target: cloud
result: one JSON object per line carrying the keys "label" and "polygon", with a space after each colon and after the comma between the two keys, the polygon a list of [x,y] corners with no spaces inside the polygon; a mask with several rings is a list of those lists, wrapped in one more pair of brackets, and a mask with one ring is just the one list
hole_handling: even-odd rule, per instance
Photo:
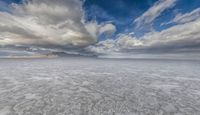
{"label": "cloud", "polygon": [[200,32],[199,34],[200,26],[200,16],[199,19],[183,24],[177,25],[167,29],[160,32],[155,32],[149,33],[142,37],[146,46],[150,48],[154,48],[169,49],[167,50],[174,49],[187,48],[198,47],[200,44]]}
{"label": "cloud", "polygon": [[177,15],[176,16],[171,22],[170,20],[171,24],[173,22],[181,24],[181,23],[185,23],[193,21],[199,18],[200,16],[200,8],[198,8],[196,9],[191,12],[183,14],[180,13]]}
{"label": "cloud", "polygon": [[89,33],[85,26],[84,17],[84,13],[82,9],[82,5],[81,1],[77,0],[56,0],[58,1],[52,0],[29,0],[20,4],[11,4],[12,9],[11,13],[0,11],[0,45],[27,45],[50,46],[73,47],[80,47],[95,43],[97,39]]}
{"label": "cloud", "polygon": [[78,0],[57,0],[59,1],[51,0],[28,0],[20,4],[15,4],[13,3],[9,5],[9,12],[5,11],[0,11],[0,47],[10,47],[11,51],[12,50],[19,46],[21,51],[29,50],[33,48],[38,50],[33,51],[41,52],[45,51],[50,52],[55,50],[58,51],[69,50],[67,51],[79,50],[83,47],[96,43],[98,38],[102,34],[111,34],[115,33],[116,29],[115,25],[110,22],[106,22],[99,24],[95,21],[88,22],[84,18],[84,13],[82,6],[82,1]]}
{"label": "cloud", "polygon": [[162,49],[169,50],[188,50],[189,48],[189,51],[199,51],[200,47],[200,32],[199,34],[200,26],[200,9],[198,8],[188,13],[175,15],[177,16],[169,22],[175,22],[178,24],[160,32],[152,32],[148,33],[141,38],[140,39],[144,40],[144,41],[146,45],[150,49],[159,49],[164,50]]}
{"label": "cloud", "polygon": [[[116,37],[116,39],[107,39],[103,41],[97,42],[98,37],[103,34],[114,34],[117,30],[115,25],[110,22],[99,23],[95,20],[89,22],[84,19],[84,12],[82,8],[82,2],[78,0],[32,0],[19,4],[12,4],[9,12],[4,11],[0,11],[0,48],[5,47],[14,49],[18,47],[17,52],[21,50],[30,54],[37,52],[63,52],[71,54],[77,54],[79,55],[92,54],[101,56],[106,55],[120,56],[118,55],[131,55],[140,54],[140,56],[145,56],[142,54],[154,54],[173,53],[200,52],[200,20],[199,9],[196,9],[190,12],[183,14],[179,14],[170,22],[176,22],[177,24],[161,31],[154,31],[147,33],[140,37],[136,37],[133,32],[131,33],[119,33]],[[151,23],[166,9],[174,6],[176,0],[159,0],[148,10],[141,16],[136,19],[135,22],[138,27]],[[7,48],[5,51],[0,51],[1,52],[8,52]]]}
{"label": "cloud", "polygon": [[100,27],[99,34],[107,33],[108,34],[112,34],[116,32],[116,28],[113,24],[107,23],[109,24],[106,24]]}
{"label": "cloud", "polygon": [[160,0],[157,2],[144,13],[139,17],[134,20],[134,23],[136,23],[136,28],[141,28],[141,26],[147,25],[152,23],[159,15],[167,9],[173,7],[175,4],[176,0]]}
{"label": "cloud", "polygon": [[85,26],[87,30],[92,36],[96,38],[102,34],[114,34],[116,32],[116,28],[115,25],[114,25],[111,23],[110,22],[106,23],[99,24],[95,21],[87,23],[86,22]]}
{"label": "cloud", "polygon": [[115,53],[125,52],[122,50],[130,50],[140,48],[138,47],[143,46],[143,41],[138,39],[137,38],[132,36],[133,33],[128,33],[130,34],[119,34],[117,38],[117,39],[113,40],[115,39],[109,39],[102,41],[101,41],[94,45],[87,47],[86,50],[90,52],[94,52],[93,53],[105,55],[105,54],[109,55]]}
{"label": "cloud", "polygon": [[120,34],[116,40],[116,44],[122,48],[123,49],[132,49],[134,47],[138,47],[143,45],[143,42],[135,37],[131,35],[133,34],[131,33],[127,34]]}
{"label": "cloud", "polygon": [[59,1],[51,0],[28,0],[26,3],[24,0],[23,4],[12,4],[11,13],[7,12],[0,11],[0,45],[31,45],[42,46],[46,47],[51,46],[70,48],[79,47],[83,47],[87,46],[96,42],[99,35],[104,33],[109,34],[116,32],[116,28],[112,23],[98,24],[95,22],[86,22],[84,18],[84,12],[82,8],[82,2],[79,0],[57,0]]}
{"label": "cloud", "polygon": [[[119,34],[116,40],[112,40],[112,39],[99,42],[99,43],[94,46],[91,46],[86,49],[92,52],[96,52],[98,54],[104,55],[121,54],[125,53],[132,54],[150,54],[154,53],[158,54],[167,53],[198,53],[200,50],[200,31],[199,33],[200,27],[200,16],[193,20],[187,21],[187,22],[176,25],[164,30],[157,32],[156,31],[147,33],[143,36],[138,38],[139,37],[135,37],[133,33],[125,34]],[[188,13],[181,15],[184,17],[189,14]],[[195,10],[191,12],[191,14],[196,11],[197,10]]]}
{"label": "cloud", "polygon": [[118,51],[119,49],[117,48],[120,48],[116,46],[116,41],[112,39],[106,39],[106,40],[98,42],[97,44],[93,45],[91,45],[85,48],[86,51],[89,52],[90,52],[97,55],[108,55]]}

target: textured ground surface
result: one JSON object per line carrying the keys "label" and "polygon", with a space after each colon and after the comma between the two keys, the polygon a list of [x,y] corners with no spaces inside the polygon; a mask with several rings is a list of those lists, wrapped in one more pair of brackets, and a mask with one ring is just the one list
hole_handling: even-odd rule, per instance
{"label": "textured ground surface", "polygon": [[175,61],[159,60],[155,61],[151,60],[108,60],[84,59],[78,58],[70,59],[0,59],[0,115],[200,115],[200,62],[196,61]]}

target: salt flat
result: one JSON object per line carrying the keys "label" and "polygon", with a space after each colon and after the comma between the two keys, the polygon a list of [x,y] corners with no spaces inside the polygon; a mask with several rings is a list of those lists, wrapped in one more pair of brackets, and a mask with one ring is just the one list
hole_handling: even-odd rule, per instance
{"label": "salt flat", "polygon": [[84,58],[56,58],[54,59],[0,59],[0,115],[200,115],[200,61],[172,60],[150,60],[146,59],[124,60],[100,59]]}

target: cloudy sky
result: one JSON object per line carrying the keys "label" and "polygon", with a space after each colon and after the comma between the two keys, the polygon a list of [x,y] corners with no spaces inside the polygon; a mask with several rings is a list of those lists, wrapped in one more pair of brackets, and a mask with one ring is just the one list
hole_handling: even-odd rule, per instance
{"label": "cloudy sky", "polygon": [[53,52],[64,52],[69,54],[90,55],[95,55],[101,57],[133,57],[160,56],[189,56],[187,55],[198,56],[200,52],[200,0],[0,0],[0,56],[21,55],[30,55]]}

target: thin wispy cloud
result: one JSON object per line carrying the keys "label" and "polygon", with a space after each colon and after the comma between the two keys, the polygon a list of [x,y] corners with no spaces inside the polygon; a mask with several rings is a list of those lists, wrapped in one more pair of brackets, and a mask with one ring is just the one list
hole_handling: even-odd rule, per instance
{"label": "thin wispy cloud", "polygon": [[167,9],[173,7],[175,4],[176,0],[160,0],[157,2],[144,13],[139,17],[134,20],[134,23],[136,23],[136,28],[141,28],[146,25],[150,24],[163,12]]}
{"label": "thin wispy cloud", "polygon": [[200,8],[198,8],[190,12],[183,14],[180,13],[176,15],[176,17],[171,21],[169,22],[172,23],[172,22],[179,23],[185,23],[197,20],[198,18],[199,20],[200,14]]}

